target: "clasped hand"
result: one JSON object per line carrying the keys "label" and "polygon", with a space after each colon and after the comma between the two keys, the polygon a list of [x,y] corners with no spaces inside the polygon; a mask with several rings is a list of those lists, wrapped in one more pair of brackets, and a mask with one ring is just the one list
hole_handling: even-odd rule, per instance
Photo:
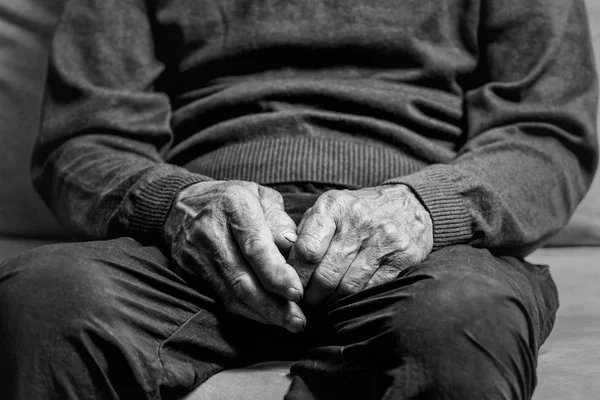
{"label": "clasped hand", "polygon": [[329,191],[319,197],[314,206],[305,213],[298,229],[299,238],[291,250],[289,262],[297,272],[305,289],[304,300],[309,306],[316,306],[325,301],[330,302],[373,286],[395,279],[401,270],[424,260],[430,253],[433,245],[432,222],[429,214],[408,187],[404,185],[391,185],[355,190]]}
{"label": "clasped hand", "polygon": [[181,191],[175,200],[164,227],[165,238],[179,272],[187,279],[199,279],[228,311],[264,323],[281,326],[293,332],[301,332],[307,320],[298,302],[303,298],[307,306],[316,306],[394,279],[402,269],[424,260],[432,250],[432,223],[428,213],[409,188],[403,185],[393,185],[362,189],[325,192],[305,214],[298,228],[284,210],[281,196],[278,192],[251,182],[235,181],[209,181],[192,185]]}

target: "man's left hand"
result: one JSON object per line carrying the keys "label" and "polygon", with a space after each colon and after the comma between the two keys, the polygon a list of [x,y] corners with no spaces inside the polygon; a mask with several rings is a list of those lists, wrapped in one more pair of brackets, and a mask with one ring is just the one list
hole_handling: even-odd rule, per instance
{"label": "man's left hand", "polygon": [[289,262],[297,271],[305,288],[305,300],[308,305],[315,306],[325,301],[330,302],[373,286],[395,279],[401,270],[422,261],[430,254],[433,244],[432,221],[430,215],[408,186],[398,184],[355,190],[334,190],[323,193],[312,207],[304,215],[298,230],[298,239],[291,251]]}

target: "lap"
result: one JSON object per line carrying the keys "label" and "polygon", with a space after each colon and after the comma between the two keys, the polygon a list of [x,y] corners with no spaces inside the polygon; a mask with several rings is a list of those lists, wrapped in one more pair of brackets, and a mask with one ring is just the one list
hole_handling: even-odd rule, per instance
{"label": "lap", "polygon": [[521,259],[510,257],[498,257],[483,249],[477,249],[463,244],[445,248],[433,253],[423,262],[403,270],[396,280],[366,290],[338,301],[328,307],[327,312],[330,319],[337,315],[347,313],[354,308],[363,307],[364,311],[357,312],[364,313],[371,309],[378,309],[389,306],[398,308],[397,304],[402,303],[410,309],[417,309],[421,312],[446,314],[466,318],[472,317],[472,313],[483,313],[493,311],[499,304],[499,296],[516,302],[531,323],[533,347],[538,348],[549,334],[553,324],[558,303],[557,291],[547,266],[530,264]]}
{"label": "lap", "polygon": [[37,297],[30,294],[43,294],[46,299],[54,302],[66,301],[71,302],[73,307],[89,307],[92,303],[118,308],[118,303],[134,302],[134,298],[143,298],[148,303],[144,308],[154,312],[161,309],[170,308],[179,310],[175,315],[155,317],[159,320],[164,321],[184,319],[198,310],[200,305],[210,307],[213,302],[208,297],[202,296],[187,287],[184,281],[168,268],[169,260],[155,247],[145,247],[128,237],[113,240],[62,244],[45,246],[24,253],[3,263],[0,269],[0,281],[5,281],[2,285],[2,295],[28,299],[34,303]]}
{"label": "lap", "polygon": [[[195,314],[201,311],[218,315],[226,314],[210,296],[198,292],[169,268],[169,259],[156,247],[146,247],[129,238],[111,240],[45,246],[23,254],[14,259],[4,263],[0,269],[0,282],[11,275],[17,275],[23,278],[4,286],[17,297],[21,293],[56,291],[54,300],[69,299],[69,293],[77,293],[79,303],[85,303],[85,299],[106,299],[116,293],[123,301],[139,303],[138,311],[143,310],[149,320],[159,320],[176,328]],[[510,257],[497,257],[484,249],[477,249],[467,246],[452,246],[433,253],[423,263],[404,269],[396,280],[361,292],[336,302],[323,310],[329,313],[350,304],[359,303],[365,299],[386,297],[390,292],[410,292],[420,296],[427,294],[431,302],[434,297],[444,302],[443,296],[453,299],[464,299],[467,303],[472,302],[469,297],[481,298],[501,290],[514,294],[540,328],[536,335],[542,342],[552,326],[545,326],[545,321],[554,319],[553,313],[558,305],[556,290],[547,267],[530,264],[522,260]],[[242,323],[242,319],[232,317],[231,322]],[[316,317],[323,323],[323,313],[317,313]],[[28,287],[19,287],[19,282],[23,282]]]}
{"label": "lap", "polygon": [[312,315],[307,325],[318,338],[308,357],[292,365],[294,381],[287,399],[331,398],[340,394],[366,399],[418,398],[422,395],[428,398],[502,398],[529,399],[535,386],[535,361],[539,347],[550,331],[558,304],[554,285],[546,267],[528,264],[516,258],[494,256],[487,251],[466,246],[452,246],[433,253],[424,262],[404,270],[397,279],[342,299]]}
{"label": "lap", "polygon": [[[5,328],[10,322],[11,330],[0,329],[4,349],[10,346],[31,346],[42,333],[54,332],[57,341],[60,337],[59,330],[76,322],[80,329],[90,329],[101,335],[110,335],[112,342],[126,353],[141,352],[146,359],[128,361],[155,367],[140,367],[165,386],[189,389],[220,370],[263,360],[298,357],[309,346],[317,349],[329,346],[345,348],[342,364],[352,359],[374,359],[374,351],[380,351],[378,357],[402,355],[408,346],[423,352],[424,347],[413,346],[413,340],[424,340],[424,336],[414,335],[420,329],[434,331],[472,322],[475,316],[489,314],[499,321],[505,314],[509,320],[515,313],[503,314],[499,308],[507,301],[523,311],[532,338],[530,345],[535,352],[550,331],[557,305],[556,290],[546,267],[533,265],[515,258],[494,256],[487,251],[466,246],[452,246],[433,253],[424,262],[404,270],[396,280],[345,298],[310,316],[305,334],[294,336],[279,328],[269,327],[228,314],[207,295],[197,291],[169,268],[169,259],[157,248],[143,246],[130,238],[48,246],[25,253],[0,265],[0,310]],[[368,342],[375,336],[375,347],[355,344]],[[59,350],[60,345],[46,341],[49,346]],[[502,324],[523,323],[517,319]]]}
{"label": "lap", "polygon": [[[287,332],[279,328],[273,328],[227,314],[210,296],[197,291],[169,268],[169,260],[157,247],[146,247],[129,238],[45,246],[22,254],[0,264],[0,343],[0,352],[10,359],[12,351],[18,351],[17,358],[27,357],[24,352],[32,351],[42,358],[35,364],[73,366],[83,361],[75,358],[87,358],[86,366],[106,357],[106,363],[123,369],[122,377],[131,380],[123,388],[155,382],[163,395],[165,391],[184,393],[221,369],[243,366],[263,359],[270,349],[277,354],[285,354],[282,349],[290,348]],[[145,387],[146,392],[154,389]]]}

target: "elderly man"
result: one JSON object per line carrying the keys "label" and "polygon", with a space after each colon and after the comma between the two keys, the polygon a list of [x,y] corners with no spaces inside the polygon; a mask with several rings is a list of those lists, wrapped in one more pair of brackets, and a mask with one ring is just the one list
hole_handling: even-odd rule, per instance
{"label": "elderly man", "polygon": [[565,224],[590,183],[598,159],[595,138],[596,78],[583,0],[319,0],[297,1],[267,0],[70,0],[53,43],[42,131],[36,146],[32,169],[36,187],[63,224],[83,241],[37,249],[5,262],[0,269],[0,364],[3,377],[0,392],[12,399],[151,399],[180,397],[220,370],[264,360],[288,358],[298,360],[291,369],[294,379],[286,399],[530,399],[535,386],[537,351],[551,330],[559,300],[547,267],[527,263],[522,259]]}

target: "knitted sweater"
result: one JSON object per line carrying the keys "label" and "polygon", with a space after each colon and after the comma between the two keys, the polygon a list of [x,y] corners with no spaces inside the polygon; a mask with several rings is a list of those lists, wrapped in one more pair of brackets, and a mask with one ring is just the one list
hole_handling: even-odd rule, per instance
{"label": "knitted sweater", "polygon": [[176,193],[187,185],[210,179],[241,179],[266,184],[293,182],[318,182],[355,188],[395,183],[409,185],[433,217],[435,249],[460,243],[487,248],[498,254],[525,256],[565,224],[590,184],[597,162],[596,124],[597,84],[584,0],[218,0],[70,0],[54,40],[42,129],[35,148],[32,169],[35,185],[59,219],[81,237],[98,239],[126,235],[148,244],[160,243],[163,223]]}

